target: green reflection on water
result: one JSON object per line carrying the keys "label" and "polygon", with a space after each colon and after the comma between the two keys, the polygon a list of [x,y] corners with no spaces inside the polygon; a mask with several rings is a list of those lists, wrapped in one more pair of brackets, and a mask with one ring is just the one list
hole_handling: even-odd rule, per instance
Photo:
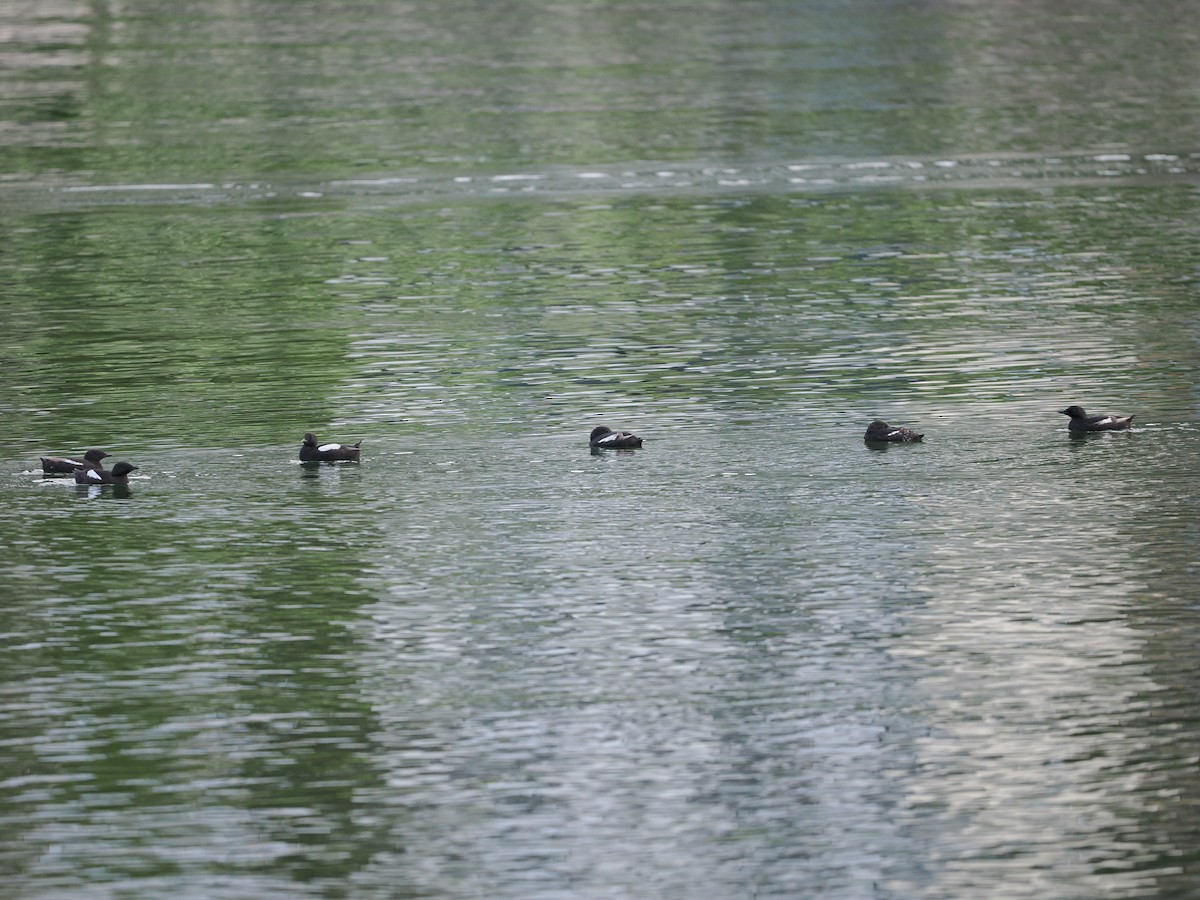
{"label": "green reflection on water", "polygon": [[[28,512],[22,534],[6,541],[5,585],[22,605],[6,614],[6,633],[23,637],[3,663],[5,735],[17,740],[4,771],[34,791],[7,797],[7,810],[35,803],[41,815],[8,832],[7,846],[55,841],[55,829],[78,831],[49,871],[103,870],[103,881],[184,874],[195,865],[187,849],[208,841],[227,847],[211,871],[233,873],[274,872],[303,882],[347,876],[380,849],[372,827],[355,815],[355,796],[381,778],[371,758],[378,724],[362,697],[353,665],[359,637],[352,625],[375,595],[363,585],[364,555],[375,540],[360,520],[344,531],[322,527],[330,518],[347,520],[348,508],[341,497],[319,492],[265,492],[236,506],[245,482],[163,497],[172,485],[153,481],[132,485],[124,502],[98,504],[69,487],[52,491],[54,505]],[[101,819],[111,822],[103,836],[88,829]],[[125,847],[117,858],[104,849],[113,840]]]}
{"label": "green reflection on water", "polygon": [[[308,218],[282,209],[262,210],[248,217],[211,212],[131,208],[32,217],[7,231],[11,241],[3,270],[9,286],[3,306],[12,327],[4,341],[10,399],[22,396],[26,414],[36,417],[49,445],[69,446],[81,439],[95,444],[134,443],[169,438],[203,446],[237,446],[295,437],[328,421],[327,385],[334,379],[325,367],[341,365],[346,353],[346,316],[324,287],[342,250]],[[169,419],[173,433],[138,428],[147,413]],[[61,426],[43,418],[47,406],[61,411]],[[204,423],[214,416],[225,422],[218,436]]]}
{"label": "green reflection on water", "polygon": [[10,88],[0,103],[0,120],[11,123],[3,171],[27,179],[58,172],[125,182],[325,176],[423,166],[475,171],[521,164],[593,164],[627,160],[770,160],[812,157],[1127,148],[1179,152],[1194,143],[1188,110],[1195,105],[1196,35],[1177,25],[1191,14],[1183,0],[1142,8],[1106,1],[1088,15],[1023,3],[1016,12],[974,4],[888,5],[860,2],[826,5],[742,1],[648,7],[641,3],[565,3],[546,9],[524,3],[412,5],[362,4],[213,7],[150,3],[119,9],[106,4],[12,14]]}
{"label": "green reflection on water", "polygon": [[820,401],[837,414],[873,396],[1022,404],[1063,389],[1063,381],[1104,379],[1112,395],[1172,392],[1191,384],[1187,333],[1160,326],[1190,321],[1195,264],[1183,223],[1195,210],[1192,191],[1168,188],[1058,190],[1051,193],[895,192],[814,198],[769,196],[708,202],[640,197],[599,204],[576,200],[517,200],[364,210],[318,200],[181,210],[156,206],[114,207],[22,217],[7,229],[4,353],[10,364],[0,378],[12,410],[8,438],[63,452],[85,445],[290,446],[301,433],[345,420],[450,424],[488,406],[477,426],[539,421],[582,391],[605,387],[629,398],[751,404]]}

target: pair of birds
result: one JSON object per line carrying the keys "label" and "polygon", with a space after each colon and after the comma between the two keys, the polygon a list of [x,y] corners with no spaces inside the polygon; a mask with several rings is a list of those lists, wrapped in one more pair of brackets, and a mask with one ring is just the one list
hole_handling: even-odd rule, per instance
{"label": "pair of birds", "polygon": [[[1118,431],[1128,429],[1133,419],[1133,415],[1126,416],[1104,415],[1088,416],[1084,408],[1077,405],[1072,405],[1057,412],[1069,416],[1068,429],[1071,433],[1082,433],[1106,431]],[[914,443],[922,440],[923,434],[907,428],[889,425],[881,420],[874,420],[868,427],[863,439],[869,443]]]}
{"label": "pair of birds", "polygon": [[118,462],[110,469],[103,469],[102,461],[111,455],[99,449],[90,449],[81,458],[61,457],[41,457],[42,471],[47,474],[72,474],[76,483],[88,485],[113,484],[127,484],[129,474],[138,468],[125,461]]}

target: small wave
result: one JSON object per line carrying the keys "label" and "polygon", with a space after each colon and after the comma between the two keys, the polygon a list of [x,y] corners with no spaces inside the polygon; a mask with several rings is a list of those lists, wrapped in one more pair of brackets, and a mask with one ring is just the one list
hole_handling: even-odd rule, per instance
{"label": "small wave", "polygon": [[616,165],[465,173],[452,170],[427,170],[312,182],[226,182],[97,184],[32,181],[0,186],[0,196],[22,196],[28,206],[90,204],[243,202],[260,199],[335,202],[369,199],[373,202],[418,202],[447,197],[494,197],[517,185],[523,195],[623,194],[768,193],[825,192],[892,189],[1048,187],[1057,186],[1194,180],[1200,173],[1200,154],[1149,150],[1137,153],[1083,151],[1067,154],[973,154],[956,157],[904,157],[789,160],[716,166],[706,161]]}

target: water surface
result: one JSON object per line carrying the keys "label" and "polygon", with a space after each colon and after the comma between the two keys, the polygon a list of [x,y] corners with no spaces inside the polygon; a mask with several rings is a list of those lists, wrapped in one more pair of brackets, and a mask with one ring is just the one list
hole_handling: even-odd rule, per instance
{"label": "water surface", "polygon": [[[0,865],[15,896],[887,897],[1186,897],[1198,890],[1197,445],[1196,31],[1184,5],[752,4],[91,4],[5,8],[0,105],[0,482],[4,653],[0,655]],[[36,460],[93,446],[140,466],[127,489],[92,489],[40,476]],[[1056,411],[1070,403],[1137,417],[1132,432],[1071,438]],[[295,453],[308,430],[323,440],[364,440],[363,463],[301,467]],[[925,431],[925,443],[873,451],[860,438],[874,416]],[[642,451],[591,454],[585,435],[600,422],[643,434]]]}

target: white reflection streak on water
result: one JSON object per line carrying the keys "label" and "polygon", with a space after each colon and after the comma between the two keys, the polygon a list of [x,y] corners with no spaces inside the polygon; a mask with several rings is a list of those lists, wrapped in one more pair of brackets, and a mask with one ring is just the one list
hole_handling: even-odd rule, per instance
{"label": "white reflection streak on water", "polygon": [[[616,528],[586,520],[598,510],[628,508],[623,497],[651,455],[591,459],[543,506],[540,538],[501,550],[503,528],[468,553],[457,578],[472,580],[493,553],[499,569],[469,598],[395,574],[394,601],[377,606],[370,637],[378,664],[365,674],[388,746],[389,785],[410,805],[434,811],[404,837],[415,859],[470,858],[474,864],[453,876],[473,890],[520,880],[533,894],[566,881],[691,893],[707,888],[735,894],[752,870],[774,893],[802,888],[811,862],[855,895],[878,877],[898,838],[879,817],[889,792],[881,752],[890,662],[874,640],[890,618],[837,559],[827,559],[811,577],[823,599],[811,602],[812,633],[788,634],[789,608],[804,598],[784,584],[776,610],[761,597],[760,566],[736,521],[756,494],[756,480],[710,479],[706,485],[643,494],[637,516],[659,526]],[[719,465],[721,451],[692,448],[691,463],[706,472]],[[501,522],[523,509],[509,500],[494,510]],[[447,877],[430,861],[424,876],[432,886]],[[402,670],[407,681],[403,691],[388,686]],[[508,582],[501,576],[508,567],[525,574]],[[516,477],[502,465],[492,477]]]}
{"label": "white reflection streak on water", "polygon": [[[991,896],[1052,896],[1068,885],[1087,894],[1105,895],[1149,888],[1153,874],[1119,870],[1131,847],[1120,835],[1137,832],[1141,817],[1152,812],[1155,801],[1137,793],[1139,779],[1129,771],[1130,756],[1145,750],[1134,744],[1113,744],[1124,719],[1139,716],[1148,696],[1158,691],[1143,657],[1143,638],[1132,629],[1122,610],[1137,600],[1141,584],[1121,576],[1136,569],[1127,541],[1116,526],[1090,515],[1070,529],[1046,530],[1038,541],[1015,540],[1019,528],[1038,531],[1050,523],[1025,511],[983,506],[957,508],[935,556],[928,600],[907,619],[907,632],[893,653],[920,675],[914,687],[926,711],[929,734],[914,741],[915,765],[906,780],[906,814],[916,832],[929,834],[935,896],[959,896],[996,862],[1018,854],[1024,865],[1007,869],[1006,887],[994,886]],[[980,555],[997,553],[990,568],[980,569]],[[1102,572],[1083,561],[1105,560]]]}

